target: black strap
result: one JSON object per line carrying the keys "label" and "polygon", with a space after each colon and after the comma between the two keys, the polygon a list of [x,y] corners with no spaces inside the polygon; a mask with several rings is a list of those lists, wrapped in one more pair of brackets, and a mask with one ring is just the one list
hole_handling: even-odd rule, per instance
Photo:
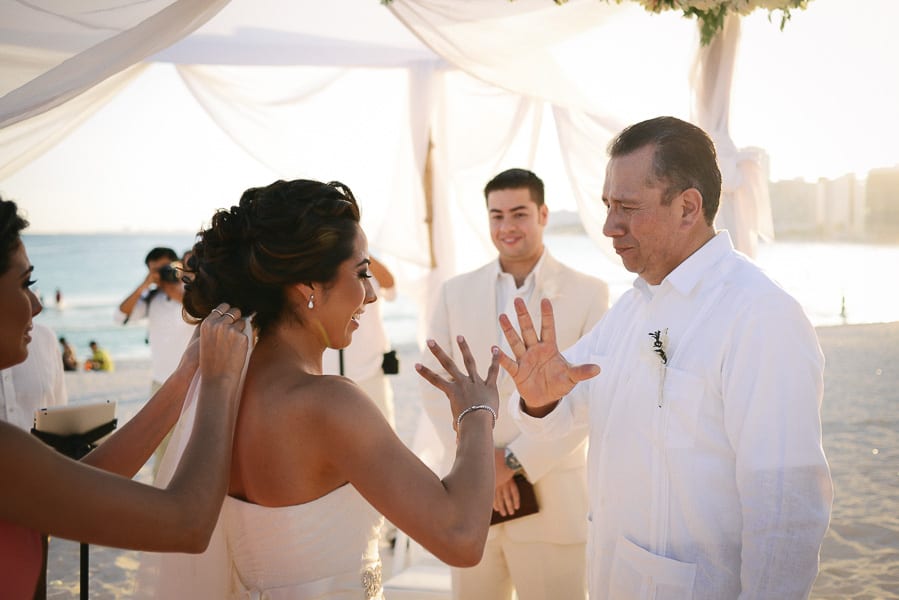
{"label": "black strap", "polygon": [[100,425],[84,433],[79,434],[61,435],[42,431],[32,428],[31,433],[39,439],[70,458],[79,459],[96,447],[95,442],[112,432],[117,427],[117,418]]}

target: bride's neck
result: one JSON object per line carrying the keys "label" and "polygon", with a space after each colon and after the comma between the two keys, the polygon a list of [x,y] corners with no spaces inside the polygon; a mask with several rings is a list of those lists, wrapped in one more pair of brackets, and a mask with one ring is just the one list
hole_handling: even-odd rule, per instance
{"label": "bride's neck", "polygon": [[305,372],[318,375],[322,374],[322,356],[326,346],[315,334],[299,324],[278,323],[259,338],[255,352],[262,350],[269,353],[271,360],[290,363]]}

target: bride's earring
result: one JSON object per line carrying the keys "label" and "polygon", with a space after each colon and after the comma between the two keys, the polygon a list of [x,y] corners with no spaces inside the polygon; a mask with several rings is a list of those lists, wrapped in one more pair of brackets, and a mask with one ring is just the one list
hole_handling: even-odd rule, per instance
{"label": "bride's earring", "polygon": [[314,308],[314,306],[313,295],[310,295],[309,300],[307,306],[310,310]]}

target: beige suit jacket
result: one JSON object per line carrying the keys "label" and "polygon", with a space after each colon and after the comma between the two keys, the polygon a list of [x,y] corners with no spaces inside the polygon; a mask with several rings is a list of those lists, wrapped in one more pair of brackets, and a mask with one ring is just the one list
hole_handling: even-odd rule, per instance
{"label": "beige suit jacket", "polygon": [[[520,435],[518,427],[509,416],[509,403],[515,392],[514,381],[502,369],[498,381],[500,408],[494,438],[496,447],[510,447],[523,466],[529,480],[534,483],[540,509],[540,513],[491,527],[491,531],[503,526],[509,538],[519,541],[541,541],[562,544],[584,542],[586,537],[587,496],[585,475],[586,431],[552,442],[543,441]],[[468,342],[483,378],[491,361],[491,346],[500,344],[496,298],[496,281],[500,270],[498,259],[474,271],[457,276],[445,282],[431,317],[428,335],[450,353],[457,365],[462,366],[462,357],[454,339],[462,334]],[[608,287],[604,282],[574,270],[556,261],[547,251],[536,277],[534,291],[525,302],[539,329],[539,302],[544,296],[552,301],[559,348],[565,349],[590,330],[607,310],[609,303]],[[444,476],[451,466],[455,455],[455,435],[449,403],[445,396],[422,380],[423,406],[439,437],[444,459],[438,474]],[[443,370],[428,350],[422,353],[422,362],[439,373]]]}

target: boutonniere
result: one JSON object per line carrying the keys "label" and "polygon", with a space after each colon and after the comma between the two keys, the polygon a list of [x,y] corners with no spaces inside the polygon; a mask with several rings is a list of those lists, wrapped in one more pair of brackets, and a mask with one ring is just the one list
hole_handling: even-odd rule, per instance
{"label": "boutonniere", "polygon": [[648,334],[651,339],[651,351],[659,357],[660,365],[660,378],[658,390],[658,407],[661,408],[663,403],[663,395],[665,376],[667,371],[668,353],[667,355],[668,343],[668,330],[667,329],[652,331]]}
{"label": "boutonniere", "polygon": [[549,281],[542,284],[541,291],[542,297],[552,300],[556,298],[559,294],[559,290],[557,285],[555,281]]}
{"label": "boutonniere", "polygon": [[648,334],[652,339],[652,351],[660,358],[662,365],[667,365],[668,359],[666,351],[668,338],[667,334],[668,330],[657,330]]}

